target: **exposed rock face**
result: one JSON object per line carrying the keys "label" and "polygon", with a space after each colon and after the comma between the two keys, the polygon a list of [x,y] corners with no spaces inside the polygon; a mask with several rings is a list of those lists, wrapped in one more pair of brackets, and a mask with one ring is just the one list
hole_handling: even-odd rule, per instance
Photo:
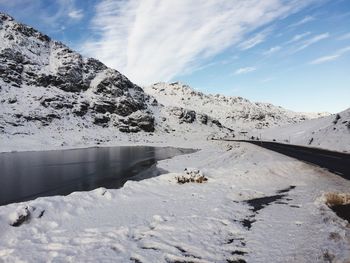
{"label": "exposed rock face", "polygon": [[108,121],[109,123],[110,119],[109,117],[105,115],[99,114],[100,115],[96,115],[94,119],[94,124],[99,125],[104,127],[108,126]]}
{"label": "exposed rock face", "polygon": [[127,121],[127,123],[131,126],[135,127],[139,127],[142,130],[149,132],[153,132],[154,130],[154,117],[140,111],[138,112],[133,113],[135,114],[130,115]]}
{"label": "exposed rock face", "polygon": [[170,108],[170,110],[174,116],[178,117],[179,121],[180,124],[184,122],[187,123],[192,123],[195,121],[196,117],[196,112],[192,110],[187,110],[183,108],[177,107],[172,107],[174,108]]}
{"label": "exposed rock face", "polygon": [[22,80],[21,75],[23,71],[23,57],[20,52],[14,51],[14,53],[11,49],[7,48],[2,50],[1,49],[0,58],[0,76],[3,80],[3,81],[8,83],[12,83],[12,85],[18,87],[22,84]]}
{"label": "exposed rock face", "polygon": [[141,130],[148,132],[154,132],[155,130],[155,121],[154,117],[141,111],[137,111],[125,118],[120,119],[115,122],[114,121],[114,126],[118,127],[119,131],[128,133],[131,132],[138,132]]}
{"label": "exposed rock face", "polygon": [[83,57],[60,42],[54,41],[45,35],[28,26],[18,23],[10,16],[0,13],[0,90],[2,98],[8,98],[6,103],[16,105],[16,114],[13,114],[9,107],[5,107],[2,123],[19,125],[22,120],[39,123],[46,127],[54,120],[78,118],[83,118],[84,125],[97,125],[105,127],[112,125],[110,120],[129,116],[138,111],[138,115],[128,118],[130,124],[138,127],[138,131],[154,131],[154,118],[151,112],[147,111],[150,99],[141,88],[134,84],[117,71],[109,68],[97,60]]}
{"label": "exposed rock face", "polygon": [[[180,125],[185,123],[190,124],[197,122],[204,125],[215,126],[219,128],[223,128],[226,131],[231,132],[234,130],[224,126],[216,119],[214,119],[205,114],[201,113],[197,113],[196,111],[192,110],[185,109],[180,107],[168,107],[168,112],[171,116],[175,116],[178,120]],[[234,136],[234,133],[230,135]]]}

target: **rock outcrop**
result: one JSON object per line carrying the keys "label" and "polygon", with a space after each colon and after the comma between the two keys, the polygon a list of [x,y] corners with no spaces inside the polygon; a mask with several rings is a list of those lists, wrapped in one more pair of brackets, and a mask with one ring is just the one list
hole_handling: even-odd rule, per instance
{"label": "rock outcrop", "polygon": [[[82,118],[87,125],[96,125],[107,127],[115,125],[109,120],[121,117],[130,120],[119,124],[139,127],[136,132],[143,131],[150,132],[154,131],[154,118],[151,112],[147,110],[150,98],[143,90],[117,71],[107,67],[96,59],[86,58],[59,42],[52,40],[47,36],[28,26],[18,23],[10,16],[0,12],[0,84],[1,98],[7,98],[3,103],[12,105],[17,108],[15,113],[8,107],[4,110],[3,123],[18,125],[23,121],[40,123],[45,126],[49,125],[52,121],[61,119]],[[119,129],[126,132],[129,129]]]}

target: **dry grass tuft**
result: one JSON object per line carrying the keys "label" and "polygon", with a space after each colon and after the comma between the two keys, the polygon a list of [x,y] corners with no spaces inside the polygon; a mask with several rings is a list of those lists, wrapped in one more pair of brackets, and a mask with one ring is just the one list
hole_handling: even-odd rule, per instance
{"label": "dry grass tuft", "polygon": [[330,207],[338,205],[343,205],[350,204],[350,193],[338,193],[330,192],[332,193],[327,193],[325,194],[326,204]]}

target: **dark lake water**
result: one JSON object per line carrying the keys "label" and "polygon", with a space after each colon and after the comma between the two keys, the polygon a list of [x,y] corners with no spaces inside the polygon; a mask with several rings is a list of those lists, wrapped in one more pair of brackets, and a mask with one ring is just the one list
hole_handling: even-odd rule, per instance
{"label": "dark lake water", "polygon": [[29,200],[44,196],[61,195],[66,195],[75,191],[85,191],[92,190],[99,187],[114,188],[120,188],[127,180],[136,179],[141,172],[143,177],[152,177],[150,169],[157,161],[173,157],[177,155],[195,152],[193,150],[187,149],[181,149],[169,147],[126,146],[124,147],[108,147],[53,151],[29,152],[0,153],[0,205]]}

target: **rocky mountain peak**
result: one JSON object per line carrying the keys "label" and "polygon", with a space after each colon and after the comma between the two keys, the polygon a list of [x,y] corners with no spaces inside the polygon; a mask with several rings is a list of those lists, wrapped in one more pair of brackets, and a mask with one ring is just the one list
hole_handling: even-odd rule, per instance
{"label": "rocky mountain peak", "polygon": [[[126,131],[125,127],[128,123],[128,117],[134,113],[142,119],[147,119],[151,122],[146,129],[139,127],[133,128],[134,131],[146,130],[153,131],[153,118],[147,110],[149,97],[143,90],[117,71],[109,68],[99,61],[92,58],[85,58],[62,43],[51,39],[33,28],[17,22],[10,16],[0,13],[0,91],[3,99],[11,96],[18,98],[13,104],[25,103],[30,101],[23,112],[14,114],[5,113],[3,122],[7,120],[16,125],[20,123],[23,119],[35,122],[42,120],[42,124],[47,125],[53,121],[67,115],[86,116],[87,121],[97,125],[108,126],[113,125],[119,127],[120,119],[124,119],[121,130]],[[48,114],[57,117],[47,118]],[[35,98],[35,93],[42,94]]]}

